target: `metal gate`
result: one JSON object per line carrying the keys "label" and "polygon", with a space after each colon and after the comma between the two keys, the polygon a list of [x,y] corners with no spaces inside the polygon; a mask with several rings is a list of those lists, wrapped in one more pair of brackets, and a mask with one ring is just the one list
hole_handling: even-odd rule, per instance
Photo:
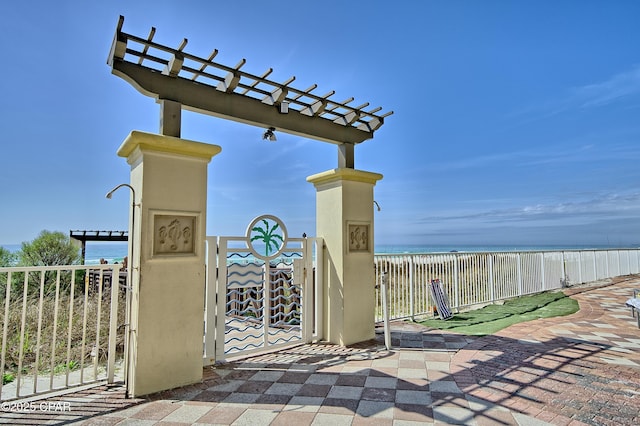
{"label": "metal gate", "polygon": [[322,300],[321,269],[313,265],[322,265],[322,240],[318,238],[289,238],[284,223],[276,216],[264,215],[254,219],[249,225],[244,236],[230,237],[207,237],[207,280],[205,294],[204,366],[235,357],[278,349],[283,347],[317,340],[322,334],[320,327],[322,310],[317,302]]}

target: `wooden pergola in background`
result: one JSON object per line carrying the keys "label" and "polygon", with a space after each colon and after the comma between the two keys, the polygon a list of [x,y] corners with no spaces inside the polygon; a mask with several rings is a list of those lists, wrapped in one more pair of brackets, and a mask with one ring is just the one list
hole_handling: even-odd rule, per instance
{"label": "wooden pergola in background", "polygon": [[70,230],[70,238],[81,243],[81,248],[82,264],[85,265],[86,245],[86,241],[97,242],[124,242],[128,241],[128,231],[101,231],[79,230]]}

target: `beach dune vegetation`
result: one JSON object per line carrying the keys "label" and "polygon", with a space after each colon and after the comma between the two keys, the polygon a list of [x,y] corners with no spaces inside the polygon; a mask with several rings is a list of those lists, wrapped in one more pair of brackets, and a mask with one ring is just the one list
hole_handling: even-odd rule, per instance
{"label": "beach dune vegetation", "polygon": [[30,242],[23,242],[20,250],[17,254],[19,266],[45,266],[74,265],[79,264],[80,260],[79,248],[73,243],[68,235],[58,231],[51,232],[44,229],[35,239]]}

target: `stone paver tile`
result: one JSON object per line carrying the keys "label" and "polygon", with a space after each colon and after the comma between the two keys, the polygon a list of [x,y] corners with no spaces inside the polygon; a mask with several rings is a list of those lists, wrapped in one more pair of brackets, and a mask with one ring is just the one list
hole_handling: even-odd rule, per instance
{"label": "stone paver tile", "polygon": [[[95,417],[91,418],[82,422],[82,426],[110,426],[118,424],[128,419],[125,417],[117,417],[102,415],[103,416]],[[146,422],[151,422],[155,423],[155,421],[148,421],[140,420]]]}
{"label": "stone paver tile", "polygon": [[313,374],[309,377],[305,383],[306,384],[329,385],[335,385],[340,376],[335,374],[325,374],[319,373],[321,374]]}
{"label": "stone paver tile", "polygon": [[224,406],[218,405],[212,409],[204,415],[197,421],[198,423],[213,424],[230,424],[238,418],[246,409],[242,407],[230,406]]}
{"label": "stone paver tile", "polygon": [[357,407],[359,403],[359,399],[337,398],[325,398],[322,405],[318,411],[322,413],[328,413],[339,414],[352,415],[356,413]]}
{"label": "stone paver tile", "polygon": [[291,398],[291,395],[281,394],[264,394],[260,395],[252,405],[252,408],[261,409],[268,409],[278,410],[288,403]]}
{"label": "stone paver tile", "polygon": [[360,399],[364,388],[363,387],[349,386],[333,386],[330,390],[327,395],[328,398],[347,399],[353,399],[357,400]]}
{"label": "stone paver tile", "polygon": [[326,413],[320,412],[316,414],[311,425],[314,426],[347,426],[351,425],[353,417],[350,415],[340,414]]}
{"label": "stone paver tile", "polygon": [[212,409],[212,408],[206,405],[182,405],[163,419],[163,422],[173,422],[190,423],[194,423],[202,417]]}
{"label": "stone paver tile", "polygon": [[427,373],[426,368],[419,369],[407,368],[398,368],[397,375],[398,379],[413,378],[427,378]]}
{"label": "stone paver tile", "polygon": [[276,382],[283,383],[302,384],[306,382],[306,381],[311,375],[311,373],[301,372],[294,372],[286,371]]}
{"label": "stone paver tile", "polygon": [[246,382],[243,380],[230,380],[225,383],[219,384],[206,389],[211,391],[226,392],[232,392],[234,391],[241,385]]}
{"label": "stone paver tile", "polygon": [[451,379],[451,375],[449,372],[445,372],[436,370],[428,370],[427,373],[427,378],[430,383],[431,383],[443,380],[449,380]]}
{"label": "stone paver tile", "polygon": [[380,367],[375,369],[370,369],[368,377],[387,377],[396,378],[398,374],[398,368],[384,367]]}
{"label": "stone paver tile", "polygon": [[[394,419],[404,421],[418,422],[423,425],[433,423],[434,421],[433,414],[433,410],[430,405],[397,403],[396,402],[394,410]],[[397,423],[394,420],[394,426]]]}
{"label": "stone paver tile", "polygon": [[512,412],[505,410],[487,410],[489,411],[476,412],[474,419],[475,424],[479,426],[484,426],[507,425],[516,424],[520,426],[526,426],[521,423],[517,423],[513,416]]}
{"label": "stone paver tile", "polygon": [[361,375],[351,375],[343,374],[339,375],[334,385],[347,386],[358,386],[363,387],[366,381],[367,376]]}
{"label": "stone paver tile", "polygon": [[123,409],[105,413],[104,416],[112,416],[116,417],[125,418],[131,417],[135,414],[142,410],[148,403],[144,404],[139,404],[128,407]]}
{"label": "stone paver tile", "polygon": [[230,403],[247,404],[251,404],[255,402],[261,394],[239,393],[231,393],[222,403]]}
{"label": "stone paver tile", "polygon": [[429,385],[430,392],[449,393],[453,393],[458,394],[462,393],[455,381],[438,380],[440,381],[431,382]]}
{"label": "stone paver tile", "polygon": [[513,412],[512,415],[515,420],[516,420],[518,425],[523,426],[552,426],[552,424],[542,420],[539,418],[534,418],[521,413]]}
{"label": "stone paver tile", "polygon": [[317,365],[307,364],[292,364],[288,371],[291,372],[306,373],[311,374],[316,372],[318,368],[318,366]]}
{"label": "stone paver tile", "polygon": [[369,418],[357,416],[353,418],[351,425],[354,426],[393,426],[394,422],[392,418],[384,418],[380,417],[376,418]]}
{"label": "stone paver tile", "polygon": [[284,411],[316,412],[318,411],[323,402],[324,398],[320,397],[298,396],[294,396],[285,407]]}
{"label": "stone paver tile", "polygon": [[266,381],[255,381],[249,380],[244,383],[237,388],[233,393],[244,393],[257,394],[261,394],[271,387],[272,382]]}
{"label": "stone paver tile", "polygon": [[245,426],[268,425],[278,414],[270,410],[266,410],[248,409],[238,417],[232,424],[234,426]]}
{"label": "stone paver tile", "polygon": [[122,425],[123,426],[152,426],[157,424],[158,422],[154,420],[146,420],[134,418],[128,418],[118,423],[118,426]]}
{"label": "stone paver tile", "polygon": [[402,359],[398,361],[397,366],[400,368],[422,369],[426,367],[424,358],[420,357],[419,359]]}
{"label": "stone paver tile", "polygon": [[368,388],[380,388],[395,389],[398,379],[394,377],[375,377],[369,376],[366,380],[364,386]]}
{"label": "stone paver tile", "polygon": [[[316,414],[315,412],[286,411],[285,411],[278,413],[277,414],[273,421],[268,426],[302,426],[311,425],[313,421]],[[258,425],[258,423],[254,423],[254,425]],[[266,423],[260,423],[263,424],[268,424]]]}
{"label": "stone paver tile", "polygon": [[192,398],[192,401],[197,401],[213,403],[220,402],[229,396],[232,392],[221,392],[206,390],[204,390]]}
{"label": "stone paver tile", "polygon": [[364,400],[378,401],[385,402],[391,402],[395,401],[396,393],[396,389],[374,388],[364,388],[361,398]]}
{"label": "stone paver tile", "polygon": [[394,403],[392,402],[371,401],[367,400],[361,400],[358,405],[356,412],[358,416],[365,417],[370,417],[393,418],[394,408]]}
{"label": "stone paver tile", "polygon": [[390,359],[381,359],[377,360],[374,360],[371,365],[371,368],[378,369],[376,368],[381,368],[385,367],[392,368],[398,367],[398,360]]}
{"label": "stone paver tile", "polygon": [[402,360],[420,360],[418,361],[424,360],[424,355],[419,351],[401,351],[400,354],[399,359]]}
{"label": "stone paver tile", "polygon": [[435,361],[437,362],[428,362],[427,365],[427,370],[432,371],[449,372],[450,364],[449,362],[441,362]]}
{"label": "stone paver tile", "polygon": [[638,366],[638,364],[629,359],[623,358],[618,358],[600,357],[602,360],[609,364],[625,365],[632,366]]}
{"label": "stone paver tile", "polygon": [[302,386],[302,384],[288,383],[279,383],[275,382],[265,392],[265,394],[276,394],[287,395],[292,396],[290,395],[295,395]]}
{"label": "stone paver tile", "polygon": [[431,393],[427,391],[405,390],[396,390],[395,400],[397,403],[412,404],[416,404],[431,405],[432,403]]}
{"label": "stone paver tile", "polygon": [[160,420],[164,418],[179,407],[179,405],[169,401],[155,401],[148,404],[141,410],[134,414],[132,417],[137,419],[152,420]]}
{"label": "stone paver tile", "polygon": [[304,384],[301,388],[297,393],[298,397],[299,396],[325,397],[333,386],[328,385],[316,384]]}
{"label": "stone paver tile", "polygon": [[461,407],[442,406],[433,407],[433,414],[434,420],[448,424],[471,425],[475,423],[473,421],[474,417],[474,412],[469,409]]}
{"label": "stone paver tile", "polygon": [[403,378],[402,380],[398,380],[397,384],[396,389],[401,390],[420,390],[425,391],[429,390],[429,385],[430,381],[425,378]]}
{"label": "stone paver tile", "polygon": [[370,369],[353,366],[347,365],[342,368],[341,374],[342,373],[358,375],[365,375],[365,376],[369,375],[370,371]]}
{"label": "stone paver tile", "polygon": [[259,371],[248,380],[255,381],[261,381],[274,382],[281,378],[284,373],[283,371],[270,371]]}

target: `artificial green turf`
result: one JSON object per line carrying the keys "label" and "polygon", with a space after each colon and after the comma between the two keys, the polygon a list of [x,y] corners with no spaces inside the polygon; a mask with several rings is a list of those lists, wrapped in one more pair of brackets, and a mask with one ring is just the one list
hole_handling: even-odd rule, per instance
{"label": "artificial green turf", "polygon": [[468,335],[484,336],[494,333],[513,324],[537,319],[568,315],[576,312],[580,309],[578,303],[561,292],[546,292],[528,296],[523,296],[509,300],[501,304],[490,305],[483,308],[467,312],[456,314],[451,318],[445,321],[438,319],[421,320],[420,324],[433,328],[452,331]]}

